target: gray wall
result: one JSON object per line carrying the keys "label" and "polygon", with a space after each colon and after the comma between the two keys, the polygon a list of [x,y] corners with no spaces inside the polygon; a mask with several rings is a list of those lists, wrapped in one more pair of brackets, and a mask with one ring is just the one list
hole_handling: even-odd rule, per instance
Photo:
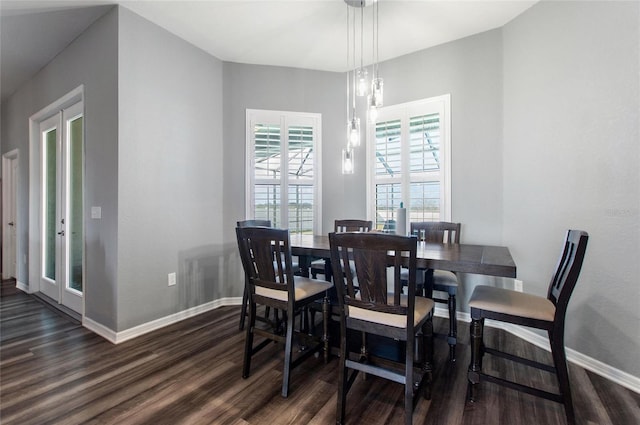
{"label": "gray wall", "polygon": [[[118,198],[119,211],[118,230],[118,331],[230,295],[232,282],[221,280],[222,225],[223,201],[222,62],[124,8],[119,8],[119,175]],[[168,287],[168,275],[177,272],[177,286]]]}
{"label": "gray wall", "polygon": [[323,234],[333,227],[333,221],[345,214],[361,217],[365,216],[365,195],[357,193],[356,198],[344,198],[350,186],[355,190],[361,186],[351,184],[359,177],[341,175],[341,147],[346,144],[346,104],[344,74],[280,67],[248,65],[235,63],[224,63],[224,73],[225,149],[224,153],[225,181],[225,224],[229,226],[226,240],[236,239],[233,230],[236,221],[245,218],[245,160],[246,140],[245,109],[263,109],[318,113],[322,113],[322,162]]}
{"label": "gray wall", "polygon": [[[224,67],[224,208],[224,222],[227,281],[235,282],[237,286],[233,295],[241,297],[243,284],[234,230],[236,221],[245,219],[245,188],[246,134],[245,119],[246,109],[264,109],[318,113],[322,113],[322,203],[323,234],[333,227],[333,221],[341,217],[364,218],[366,213],[364,186],[364,175],[341,175],[341,149],[346,143],[346,99],[345,90],[346,80],[343,74],[290,68],[226,63]],[[361,174],[365,170],[361,164]]]}
{"label": "gray wall", "polygon": [[385,104],[392,105],[451,93],[452,203],[452,220],[463,223],[461,234],[462,242],[496,244],[501,243],[502,229],[502,44],[501,30],[494,30],[401,57],[381,64],[380,71],[385,83]]}
{"label": "gray wall", "polygon": [[639,77],[639,33],[640,11],[639,2],[542,2],[504,27],[504,243],[510,247],[527,292],[544,295],[561,246],[564,231],[569,228],[581,228],[591,234],[583,271],[569,306],[567,321],[567,346],[634,375],[640,377],[640,366],[637,361],[640,345],[638,326],[640,322],[640,236]]}
{"label": "gray wall", "polygon": [[118,99],[117,95],[118,67],[117,11],[113,9],[101,18],[57,56],[31,80],[22,87],[2,105],[2,154],[17,147],[20,153],[18,199],[18,264],[17,279],[29,285],[28,266],[20,260],[28,254],[29,180],[29,117],[84,83],[85,114],[85,212],[90,211],[86,206],[95,205],[103,206],[103,220],[92,220],[85,216],[86,228],[86,297],[85,312],[86,316],[114,330],[116,324],[117,222],[118,146],[117,127]]}

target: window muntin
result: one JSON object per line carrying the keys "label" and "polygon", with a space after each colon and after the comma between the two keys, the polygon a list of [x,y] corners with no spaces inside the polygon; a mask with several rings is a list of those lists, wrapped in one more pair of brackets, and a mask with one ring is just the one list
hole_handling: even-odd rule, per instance
{"label": "window muntin", "polygon": [[247,199],[247,218],[270,219],[274,227],[289,228],[292,233],[320,233],[320,177],[321,173],[319,158],[321,119],[320,114],[254,110],[247,110],[247,147],[251,161],[247,165],[247,170],[252,170],[248,176]]}

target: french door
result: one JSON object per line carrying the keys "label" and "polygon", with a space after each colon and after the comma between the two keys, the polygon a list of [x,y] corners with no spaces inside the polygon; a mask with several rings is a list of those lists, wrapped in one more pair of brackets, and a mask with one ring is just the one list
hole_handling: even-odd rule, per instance
{"label": "french door", "polygon": [[40,291],[49,297],[82,315],[83,309],[84,244],[83,229],[83,112],[82,103],[77,103],[40,123],[41,180],[40,242],[41,240]]}

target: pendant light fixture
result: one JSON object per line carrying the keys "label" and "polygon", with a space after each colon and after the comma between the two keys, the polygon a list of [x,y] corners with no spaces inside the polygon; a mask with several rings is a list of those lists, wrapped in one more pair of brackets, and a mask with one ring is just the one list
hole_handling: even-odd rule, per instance
{"label": "pendant light fixture", "polygon": [[[355,70],[356,58],[356,15],[354,11],[352,18],[352,40],[353,44],[352,53],[354,71],[352,71],[353,85],[353,93],[351,93],[352,108],[350,117],[347,128],[348,142],[348,148],[351,147],[351,148],[359,146],[361,137],[360,128],[360,120],[357,116],[356,105],[356,94],[360,85],[358,80],[362,75],[363,66],[361,66],[357,71]],[[362,11],[364,4],[364,0],[358,0],[357,2]],[[349,21],[349,2],[347,2],[347,17]],[[348,97],[350,91],[348,88]]]}
{"label": "pendant light fixture", "polygon": [[384,83],[379,74],[379,1],[374,1],[374,4],[372,8],[372,30],[373,50],[372,54],[374,61],[372,65],[372,70],[371,91],[368,99],[369,117],[370,122],[375,123],[377,119],[377,109],[383,105],[383,91]]}
{"label": "pendant light fixture", "polygon": [[[359,146],[361,142],[361,132],[360,119],[357,115],[356,104],[356,96],[366,96],[367,102],[368,118],[370,122],[375,122],[377,115],[377,108],[382,107],[383,91],[383,80],[379,77],[378,64],[378,33],[379,29],[378,20],[378,0],[344,0],[347,7],[347,132],[347,145],[342,154],[342,174],[352,174],[354,169],[354,148]],[[371,72],[371,82],[368,81],[368,72],[364,65],[363,53],[364,49],[364,10],[367,3],[372,4],[372,40],[373,48]],[[360,8],[360,62],[358,67],[356,60],[356,8]]]}

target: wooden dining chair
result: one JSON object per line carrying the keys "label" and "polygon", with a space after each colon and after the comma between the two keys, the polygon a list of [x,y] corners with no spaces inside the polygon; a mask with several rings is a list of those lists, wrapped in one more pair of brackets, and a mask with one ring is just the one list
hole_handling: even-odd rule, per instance
{"label": "wooden dining chair", "polygon": [[[294,317],[303,311],[306,306],[318,299],[324,299],[327,304],[326,293],[333,285],[327,282],[294,275],[291,255],[289,231],[285,229],[278,229],[262,227],[237,227],[236,231],[239,250],[245,272],[248,279],[249,311],[249,321],[246,332],[242,378],[249,377],[252,356],[268,345],[272,341],[284,343],[285,351],[282,396],[288,397],[291,370],[308,357],[319,351],[328,351],[328,334],[318,338],[308,334],[308,329],[294,330]],[[266,329],[256,325],[256,310],[258,304],[285,311],[285,336],[279,332],[279,327],[276,323]],[[293,342],[294,334],[300,339],[303,349],[297,358],[293,359]],[[264,337],[263,341],[254,346],[254,336]],[[328,320],[327,315],[323,315],[323,320]]]}
{"label": "wooden dining chair", "polygon": [[[246,315],[247,317],[248,295],[248,279],[245,275],[245,283],[241,308],[241,313],[239,325],[239,330],[243,330],[245,325]],[[253,219],[249,220],[237,221],[237,227],[271,227],[271,220],[263,220]],[[268,317],[268,310],[266,314]]]}
{"label": "wooden dining chair", "polygon": [[[470,400],[474,401],[474,386],[482,381],[486,381],[506,386],[510,388],[564,404],[568,424],[575,424],[575,417],[571,395],[564,343],[564,329],[566,312],[570,297],[577,282],[585,254],[588,237],[587,232],[576,230],[568,230],[559,261],[551,280],[546,298],[538,296],[490,286],[476,286],[469,302],[471,313],[471,360],[468,373],[468,393]],[[484,322],[485,318],[548,331],[554,366],[528,359],[485,346],[483,339]],[[559,384],[559,393],[553,393],[504,379],[487,373],[482,370],[482,358],[484,354],[490,354],[550,372],[555,373]]]}
{"label": "wooden dining chair", "polygon": [[[372,221],[356,219],[343,219],[334,221],[334,232],[338,233],[347,232],[368,232],[372,230]],[[324,274],[326,279],[327,264],[325,260],[321,259],[312,262],[310,268],[310,273],[313,278],[317,278],[317,274]]]}
{"label": "wooden dining chair", "polygon": [[[456,273],[444,270],[429,270],[419,269],[417,277],[417,285],[418,293],[424,295],[424,288],[427,287],[437,291],[446,292],[448,296],[447,299],[435,297],[431,294],[425,294],[436,302],[448,305],[449,319],[449,332],[447,339],[450,349],[450,361],[455,361],[456,357],[457,333],[457,307],[456,298],[458,286],[458,277]],[[461,224],[448,222],[410,222],[410,234],[417,236],[418,240],[432,243],[459,244],[461,233]],[[402,277],[406,280],[407,271],[405,271]]]}
{"label": "wooden dining chair", "polygon": [[[426,398],[430,398],[430,390],[432,375],[433,341],[433,328],[432,319],[434,302],[430,299],[415,296],[416,258],[417,238],[379,233],[334,233],[329,234],[332,266],[340,313],[340,350],[337,407],[337,423],[342,424],[345,418],[347,394],[359,372],[384,378],[404,385],[405,393],[404,402],[405,424],[411,424],[413,412],[415,394],[424,388]],[[370,338],[364,338],[360,353],[352,353],[348,345],[348,331],[354,331],[369,335],[373,334],[388,338],[395,343],[404,344],[404,359],[380,359],[370,354]],[[410,290],[407,295],[402,294],[401,269],[403,265],[408,266],[408,283]],[[355,274],[351,269],[350,261],[355,265]],[[391,276],[392,281],[388,282],[388,268]],[[353,284],[357,276],[358,288]],[[353,418],[351,422],[356,423],[358,418]]]}
{"label": "wooden dining chair", "polygon": [[[247,279],[245,276],[245,287],[243,292],[243,296],[241,309],[241,313],[239,325],[239,331],[244,329],[247,312],[248,296]],[[271,227],[272,225],[270,220],[252,219],[249,220],[237,221],[237,227]],[[301,272],[298,261],[296,261],[296,257],[292,257],[292,263],[294,274],[301,274]],[[269,316],[269,309],[266,309],[265,316]]]}

